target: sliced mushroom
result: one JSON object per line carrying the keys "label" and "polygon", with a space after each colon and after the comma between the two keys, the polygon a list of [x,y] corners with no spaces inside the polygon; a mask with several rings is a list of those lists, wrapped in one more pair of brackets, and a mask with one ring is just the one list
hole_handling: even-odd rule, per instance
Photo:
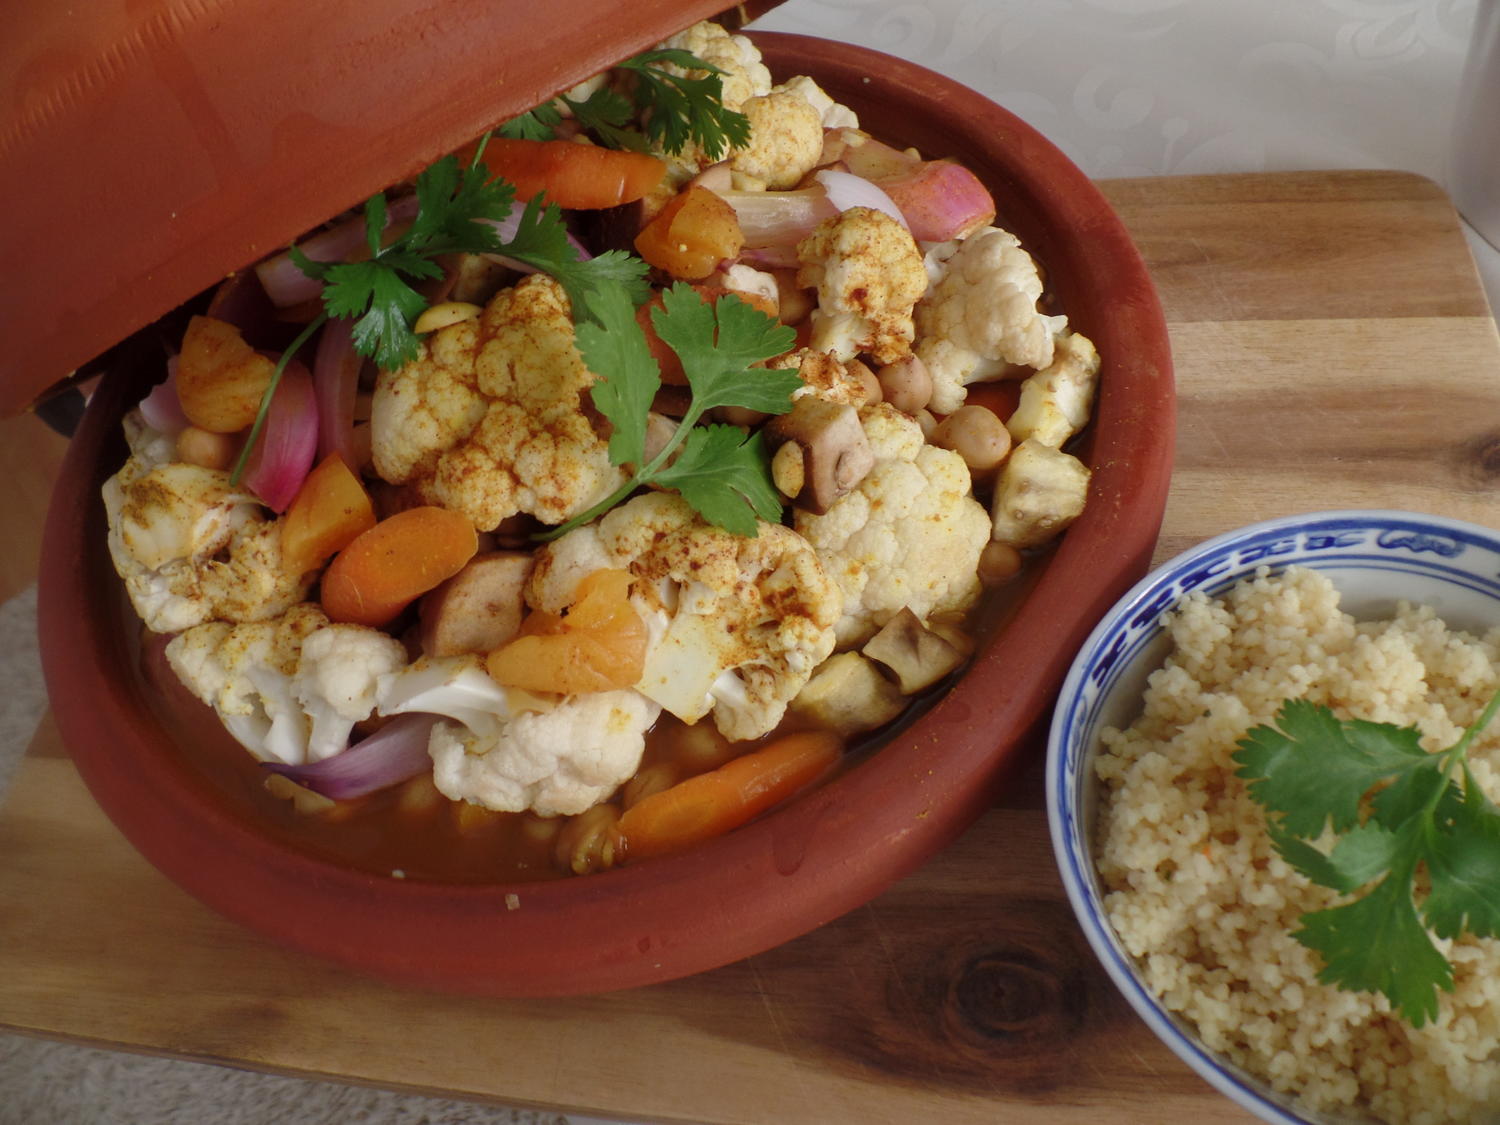
{"label": "sliced mushroom", "polygon": [[424,598],[420,608],[420,637],[423,651],[432,657],[489,652],[512,639],[519,629],[524,607],[523,590],[533,564],[533,557],[527,552],[498,551],[476,556],[467,566]]}
{"label": "sliced mushroom", "polygon": [[905,700],[896,684],[887,679],[870,660],[856,652],[844,652],[832,656],[819,667],[790,705],[792,712],[845,736],[875,729],[894,719],[905,708]]}
{"label": "sliced mushroom", "polygon": [[792,496],[798,506],[817,514],[825,513],[836,500],[852,491],[874,467],[875,459],[855,408],[849,405],[830,403],[810,395],[798,399],[789,413],[773,418],[762,430],[774,457],[787,444],[792,443],[802,452],[803,486]]}
{"label": "sliced mushroom", "polygon": [[965,653],[949,640],[930,629],[908,608],[903,608],[863,647],[862,652],[868,657],[886,666],[895,676],[901,692],[905,695],[915,694],[934,684],[955,670],[963,661]]}

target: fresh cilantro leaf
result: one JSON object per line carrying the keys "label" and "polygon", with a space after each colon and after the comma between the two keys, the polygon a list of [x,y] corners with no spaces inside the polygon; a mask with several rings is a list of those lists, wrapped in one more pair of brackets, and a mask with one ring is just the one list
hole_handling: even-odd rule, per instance
{"label": "fresh cilantro leaf", "polygon": [[[1435,754],[1423,751],[1416,728],[1337,719],[1329,709],[1291,700],[1278,711],[1276,726],[1260,726],[1247,733],[1233,756],[1253,798],[1266,809],[1269,834],[1280,855],[1308,879],[1347,894],[1369,888],[1352,901],[1304,916],[1294,937],[1323,957],[1320,979],[1347,989],[1381,992],[1404,1019],[1419,1027],[1437,1015],[1437,991],[1453,988],[1453,969],[1433,942],[1431,932],[1448,939],[1467,932],[1484,937],[1500,936],[1500,810],[1482,793],[1465,760],[1468,746],[1500,708],[1500,691],[1455,745]],[[1331,827],[1338,837],[1327,852],[1311,843]],[[1425,869],[1427,890],[1420,907],[1415,899],[1419,872]],[[1452,778],[1462,769],[1462,789]]]}
{"label": "fresh cilantro leaf", "polygon": [[1412,1026],[1421,1027],[1438,1013],[1436,989],[1453,990],[1453,970],[1424,928],[1412,898],[1410,867],[1393,869],[1369,894],[1348,904],[1302,916],[1295,939],[1321,955],[1324,962],[1318,980],[1349,990],[1381,992]]}
{"label": "fresh cilantro leaf", "polygon": [[719,424],[692,427],[676,461],[656,473],[652,483],[676,489],[686,501],[709,522],[739,535],[752,538],[757,536],[757,519],[779,520],[783,502],[772,480],[763,437],[758,433],[749,436],[738,427]]}
{"label": "fresh cilantro leaf", "polygon": [[456,156],[450,154],[437,161],[418,176],[415,186],[420,208],[412,224],[398,244],[431,257],[458,252],[498,252],[504,244],[493,224],[508,217],[515,199],[515,188],[505,180],[491,180],[483,162],[461,169]]}
{"label": "fresh cilantro leaf", "polygon": [[1251,795],[1269,811],[1281,814],[1285,828],[1294,835],[1311,838],[1320,834],[1331,819],[1335,831],[1345,831],[1358,822],[1361,798],[1379,781],[1393,773],[1426,760],[1416,732],[1386,725],[1380,738],[1376,724],[1341,723],[1331,712],[1302,699],[1285,702],[1275,719],[1279,727],[1261,726],[1249,732],[1232,758],[1240,765],[1236,775],[1248,781]]}
{"label": "fresh cilantro leaf", "polygon": [[638,113],[634,103],[622,94],[607,87],[600,87],[583,101],[561,98],[580,125],[606,146],[644,152],[648,146],[645,136],[631,125]]}
{"label": "fresh cilantro leaf", "polygon": [[[348,263],[349,269],[330,271],[329,287],[325,292],[325,305],[331,317],[356,315],[354,308],[345,302],[358,295],[355,290],[368,292],[364,304],[366,309],[355,322],[353,329],[353,344],[361,354],[373,357],[381,368],[394,369],[416,357],[418,340],[409,326],[427,305],[426,300],[392,270],[380,268],[373,262]],[[344,282],[346,273],[357,277],[358,281]]]}
{"label": "fresh cilantro leaf", "polygon": [[[749,142],[750,124],[746,116],[724,106],[722,99],[722,71],[688,52],[675,49],[659,49],[643,53],[619,65],[636,77],[636,100],[643,113],[646,134],[668,154],[680,153],[689,143],[696,143],[711,161]],[[662,69],[665,64],[701,74],[696,77]]]}
{"label": "fresh cilantro leaf", "polygon": [[545,103],[502,124],[497,130],[500,135],[508,138],[532,140],[549,140],[555,137],[555,130],[563,118],[555,103]]}
{"label": "fresh cilantro leaf", "polygon": [[660,383],[660,372],[629,299],[605,289],[593,301],[597,324],[581,323],[575,328],[580,350],[598,380],[590,390],[595,406],[614,428],[609,449],[612,463],[635,466],[631,477],[610,497],[538,538],[553,539],[600,516],[647,483],[675,488],[703,519],[748,538],[757,534],[756,519],[779,520],[783,502],[771,479],[769,457],[763,440],[728,425],[696,426],[710,405],[749,405],[769,413],[783,413],[791,408],[790,393],[802,383],[795,372],[764,370],[750,366],[788,351],[795,334],[732,295],[710,305],[689,286],[678,285],[663,295],[664,308],[652,316],[659,334],[681,357],[693,397],[672,439],[644,465],[646,416]]}
{"label": "fresh cilantro leaf", "polygon": [[1354,828],[1339,839],[1331,851],[1326,853],[1274,824],[1268,826],[1273,843],[1281,857],[1313,882],[1346,893],[1354,891],[1386,872],[1393,861],[1397,840],[1395,835],[1376,824],[1372,823]]}
{"label": "fresh cilantro leaf", "polygon": [[1431,831],[1422,842],[1431,885],[1423,907],[1423,917],[1440,937],[1454,937],[1464,930],[1481,937],[1500,937],[1500,820],[1470,775],[1467,779],[1463,798],[1449,831]]}
{"label": "fresh cilantro leaf", "polygon": [[646,264],[639,259],[617,250],[584,260],[570,241],[558,207],[554,204],[543,204],[540,196],[534,196],[525,205],[514,235],[501,249],[505,255],[534,266],[553,276],[568,294],[575,320],[600,322],[594,303],[596,295],[612,287],[624,287],[633,307],[643,302],[649,293]]}
{"label": "fresh cilantro leaf", "polygon": [[[614,424],[608,450],[613,464],[643,466],[648,413],[662,381],[643,333],[607,329],[597,322],[579,322],[575,329],[576,344],[588,368],[599,375],[590,392],[596,408]],[[604,325],[618,326],[634,320],[634,308],[624,290],[617,286],[600,290],[594,307]]]}
{"label": "fresh cilantro leaf", "polygon": [[737,406],[774,414],[785,413],[791,406],[790,395],[803,385],[798,372],[790,369],[755,369],[750,365],[790,351],[795,342],[795,330],[773,320],[732,294],[709,305],[690,286],[679,282],[662,294],[662,308],[651,310],[652,322],[659,337],[678,354],[694,396],[693,404],[700,414],[717,406]]}

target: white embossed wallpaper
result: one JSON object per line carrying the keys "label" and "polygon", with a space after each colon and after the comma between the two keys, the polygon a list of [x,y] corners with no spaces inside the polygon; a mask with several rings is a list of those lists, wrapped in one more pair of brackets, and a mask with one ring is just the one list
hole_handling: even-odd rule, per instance
{"label": "white embossed wallpaper", "polygon": [[[978,89],[1040,130],[1095,178],[1336,168],[1391,168],[1417,172],[1447,186],[1449,142],[1466,48],[1479,6],[1500,0],[790,0],[757,23],[762,27],[846,40],[919,62]],[[1494,306],[1500,305],[1500,252],[1470,235]]]}

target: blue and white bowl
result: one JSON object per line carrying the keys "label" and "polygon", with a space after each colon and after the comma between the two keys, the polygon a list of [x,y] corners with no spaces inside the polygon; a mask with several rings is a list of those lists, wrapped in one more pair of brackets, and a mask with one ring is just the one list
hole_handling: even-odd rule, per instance
{"label": "blue and white bowl", "polygon": [[1288,1099],[1201,1046],[1191,1028],[1166,1011],[1140,980],[1134,963],[1105,919],[1092,839],[1098,809],[1093,764],[1102,727],[1126,727],[1141,713],[1148,675],[1163,664],[1171,643],[1161,624],[1163,615],[1194,590],[1215,598],[1265,566],[1276,572],[1296,564],[1324,572],[1341,594],[1341,608],[1358,619],[1389,618],[1401,600],[1429,605],[1451,627],[1481,634],[1500,622],[1500,531],[1440,517],[1390,510],[1322,511],[1265,521],[1209,539],[1157,568],[1128,592],[1090,634],[1063,684],[1051,727],[1046,770],[1046,798],[1054,850],[1070,902],[1092,948],[1125,998],[1162,1041],[1215,1088],[1264,1120],[1282,1125],[1310,1122],[1326,1125],[1335,1119],[1294,1109]]}

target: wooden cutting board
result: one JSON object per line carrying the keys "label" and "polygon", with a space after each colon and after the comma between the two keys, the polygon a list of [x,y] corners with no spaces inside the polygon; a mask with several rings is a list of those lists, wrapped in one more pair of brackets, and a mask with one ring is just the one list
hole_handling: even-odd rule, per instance
{"label": "wooden cutting board", "polygon": [[[141,861],[90,802],[49,723],[43,723],[0,816],[0,1026],[78,1041],[279,1071],[637,1120],[759,1122],[1210,1123],[1251,1121],[1164,1049],[1112,989],[1072,920],[1052,860],[1041,796],[1041,747],[1006,799],[953,846],[866,907],[778,949],[700,977],[625,993],[559,1001],[499,1001],[435,995],[387,986],[274,947],[209,912]],[[1173,337],[1180,401],[1178,461],[1158,558],[1233,526],[1278,514],[1340,506],[1403,506],[1500,526],[1500,343],[1450,203],[1431,181],[1400,173],[1306,173],[1117,181],[1103,185],[1139,243],[1158,283]]]}

